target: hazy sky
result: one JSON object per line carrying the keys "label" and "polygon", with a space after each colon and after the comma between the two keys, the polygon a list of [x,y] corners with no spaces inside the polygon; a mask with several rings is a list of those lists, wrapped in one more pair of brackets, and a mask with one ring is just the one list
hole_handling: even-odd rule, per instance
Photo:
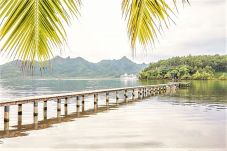
{"label": "hazy sky", "polygon": [[[147,55],[143,49],[138,47],[137,50],[137,56],[134,60],[138,62],[149,62],[168,57],[179,55],[186,55],[190,54],[194,55],[203,54],[227,54],[225,49],[227,40],[226,35],[225,26],[226,15],[225,9],[226,5],[224,0],[190,0],[191,6],[187,6],[183,7],[181,3],[179,3],[179,15],[174,19],[176,25],[173,24],[159,39],[155,49],[147,49]],[[83,0],[83,5],[81,8],[81,16],[73,21],[71,26],[67,28],[68,36],[68,42],[69,48],[65,48],[67,50],[59,55],[75,57],[80,56],[92,62],[96,62],[102,59],[117,59],[123,56],[131,57],[131,50],[127,34],[126,23],[122,17],[121,10],[121,0]],[[1,57],[0,63],[7,61]]]}

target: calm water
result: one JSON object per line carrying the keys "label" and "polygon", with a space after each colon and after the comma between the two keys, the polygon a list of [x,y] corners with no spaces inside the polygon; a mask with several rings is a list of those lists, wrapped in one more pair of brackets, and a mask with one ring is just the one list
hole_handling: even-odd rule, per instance
{"label": "calm water", "polygon": [[[159,96],[154,96],[145,100],[121,106],[95,114],[88,115],[86,118],[70,118],[67,122],[51,125],[51,127],[39,130],[25,132],[26,136],[22,136],[11,138],[5,138],[0,140],[0,150],[10,149],[14,150],[23,148],[27,149],[32,148],[41,149],[57,149],[100,150],[194,150],[226,150],[227,134],[226,120],[227,106],[227,81],[193,81],[191,89],[180,89],[173,93],[163,94]],[[96,89],[133,86],[147,84],[165,83],[169,81],[150,81],[146,82],[132,81],[122,81],[118,79],[94,80],[72,80],[22,80],[0,81],[0,99],[6,99],[27,96],[69,92]],[[31,123],[32,119],[32,106],[26,106],[24,115],[25,123]],[[16,109],[13,108],[11,115],[11,127],[16,123]],[[0,113],[0,130],[2,127],[2,119],[3,111],[1,108]],[[69,111],[73,112],[75,105],[72,100]],[[50,111],[50,118],[55,116],[55,108]],[[56,106],[56,104],[49,104],[52,106]]]}
{"label": "calm water", "polygon": [[86,79],[82,80],[74,79],[67,79],[57,80],[59,79],[45,80],[43,79],[37,80],[19,79],[16,79],[12,80],[0,80],[0,99],[16,98],[20,97],[29,96],[43,95],[48,94],[63,93],[79,91],[88,90],[100,89],[109,88],[113,88],[124,87],[141,85],[146,84],[156,84],[168,82],[169,81],[155,81],[147,82],[143,83],[139,81],[128,81],[116,79]]}

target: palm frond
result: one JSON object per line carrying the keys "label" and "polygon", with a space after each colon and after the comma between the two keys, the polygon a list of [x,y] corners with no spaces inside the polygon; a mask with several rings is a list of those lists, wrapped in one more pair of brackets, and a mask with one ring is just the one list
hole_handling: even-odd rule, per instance
{"label": "palm frond", "polygon": [[[168,27],[168,20],[171,19],[170,14],[174,14],[174,8],[171,8],[169,4],[166,1],[168,0],[123,0],[122,3],[122,10],[123,14],[128,21],[128,25],[127,25],[129,37],[133,51],[136,47],[136,43],[138,42],[144,46],[146,47],[149,44],[154,44],[158,36],[161,32],[164,26]],[[177,0],[172,0],[172,1],[175,7],[177,3]],[[184,4],[184,2],[189,1],[187,0],[182,0]]]}
{"label": "palm frond", "polygon": [[49,59],[52,55],[55,48],[62,48],[66,41],[66,33],[63,25],[65,21],[65,23],[70,24],[70,21],[73,16],[77,16],[79,13],[80,0],[0,0],[0,20],[2,20],[2,24],[0,26],[0,39],[3,44],[1,51],[2,55],[3,53],[22,60],[25,62],[30,61],[33,63],[36,58],[40,62],[44,62]]}

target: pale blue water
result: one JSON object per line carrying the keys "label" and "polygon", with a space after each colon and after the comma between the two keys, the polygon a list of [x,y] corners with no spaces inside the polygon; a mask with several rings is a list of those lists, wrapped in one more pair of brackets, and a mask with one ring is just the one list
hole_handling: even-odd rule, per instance
{"label": "pale blue water", "polygon": [[[58,148],[94,150],[98,149],[109,150],[148,150],[157,149],[161,150],[165,149],[176,150],[209,150],[209,149],[221,151],[226,150],[227,134],[226,130],[227,116],[227,81],[193,81],[191,88],[178,90],[174,93],[151,97],[141,102],[135,103],[112,110],[101,113],[84,118],[69,122],[55,125],[51,128],[35,131],[28,132],[28,136],[1,140],[0,148],[6,149],[10,147],[13,151],[17,148],[31,148],[36,147],[37,151],[41,148],[47,148],[51,149]],[[124,81],[117,79],[112,79],[78,80],[74,79],[56,80],[15,80],[10,81],[0,80],[0,98],[5,99],[29,96],[79,91],[108,88],[124,87],[148,84],[168,83],[168,81],[147,81],[143,82],[137,81]],[[23,116],[32,116],[32,109]],[[70,109],[75,110],[75,105]],[[53,110],[53,116],[55,116],[55,110]],[[15,109],[15,115],[17,114]]]}

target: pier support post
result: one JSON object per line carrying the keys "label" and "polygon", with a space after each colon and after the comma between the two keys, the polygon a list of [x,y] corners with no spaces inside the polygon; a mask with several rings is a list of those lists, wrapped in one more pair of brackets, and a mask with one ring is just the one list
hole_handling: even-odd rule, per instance
{"label": "pier support post", "polygon": [[9,106],[5,106],[4,109],[4,131],[9,131],[9,113],[10,107]]}
{"label": "pier support post", "polygon": [[150,92],[151,96],[155,95],[153,94],[154,92],[153,91],[153,86],[150,90]]}
{"label": "pier support post", "polygon": [[47,101],[46,99],[43,103],[43,119],[46,120],[47,120]]}
{"label": "pier support post", "polygon": [[149,90],[149,93],[151,97],[152,95],[152,86]]}
{"label": "pier support post", "polygon": [[64,107],[65,115],[68,115],[68,98],[67,97],[65,98]]}
{"label": "pier support post", "polygon": [[127,88],[124,92],[124,99],[125,103],[128,103],[128,99],[126,98],[128,98],[127,93]]}
{"label": "pier support post", "polygon": [[86,96],[82,95],[82,112],[86,111],[85,110],[85,97]]}
{"label": "pier support post", "polygon": [[164,92],[166,92],[166,86],[164,86]]}
{"label": "pier support post", "polygon": [[140,96],[141,94],[140,99],[143,99],[143,88],[141,88],[140,94]]}
{"label": "pier support post", "polygon": [[142,100],[144,96],[143,89],[143,87],[140,92],[141,97],[141,101]]}
{"label": "pier support post", "polygon": [[106,92],[106,105],[108,109],[109,107],[109,92]]}
{"label": "pier support post", "polygon": [[171,92],[175,93],[177,88],[175,85],[172,85],[171,88]]}
{"label": "pier support post", "polygon": [[147,88],[146,93],[147,93],[147,97],[150,97],[150,93],[148,92],[150,92],[150,88]]}
{"label": "pier support post", "polygon": [[139,89],[137,89],[137,99],[139,99]]}
{"label": "pier support post", "polygon": [[157,89],[158,88],[154,87],[154,95],[158,94],[157,93]]}
{"label": "pier support post", "polygon": [[94,111],[96,112],[98,108],[98,94],[94,94]]}
{"label": "pier support post", "polygon": [[118,106],[119,102],[118,91],[116,91],[116,103]]}
{"label": "pier support post", "polygon": [[154,95],[155,93],[155,89],[153,88],[151,88],[151,95]]}
{"label": "pier support post", "polygon": [[150,92],[150,96],[154,95],[151,93],[153,93],[152,90],[154,88],[150,88],[149,92],[150,90],[149,94]]}
{"label": "pier support post", "polygon": [[143,100],[145,96],[145,92],[143,87],[142,89],[142,98]]}
{"label": "pier support post", "polygon": [[146,96],[149,97],[149,87],[147,87],[146,90]]}
{"label": "pier support post", "polygon": [[133,89],[132,92],[132,101],[136,100],[135,99],[135,89]]}
{"label": "pier support post", "polygon": [[140,89],[138,89],[138,99],[140,99]]}
{"label": "pier support post", "polygon": [[171,92],[171,88],[170,85],[167,85],[166,87],[166,91],[167,93]]}
{"label": "pier support post", "polygon": [[22,121],[22,104],[18,104],[18,129],[21,129]]}
{"label": "pier support post", "polygon": [[155,91],[156,91],[154,86],[152,89],[152,95],[155,95]]}
{"label": "pier support post", "polygon": [[81,116],[80,115],[80,107],[79,100],[79,96],[76,96],[76,109],[77,117]]}
{"label": "pier support post", "polygon": [[140,93],[140,98],[142,101],[143,98],[143,93],[144,95],[143,90],[143,88],[141,88]]}
{"label": "pier support post", "polygon": [[38,102],[35,101],[33,104],[34,108],[33,106],[33,118],[34,128],[37,129],[38,127]]}
{"label": "pier support post", "polygon": [[60,120],[61,112],[61,99],[58,98],[57,101],[57,118],[59,118]]}

